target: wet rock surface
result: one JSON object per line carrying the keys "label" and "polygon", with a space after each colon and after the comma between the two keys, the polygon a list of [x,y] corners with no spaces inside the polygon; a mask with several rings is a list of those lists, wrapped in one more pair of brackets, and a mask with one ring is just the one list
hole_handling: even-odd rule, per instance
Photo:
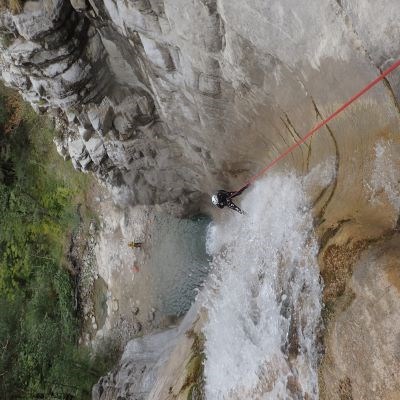
{"label": "wet rock surface", "polygon": [[173,347],[176,343],[177,329],[172,329],[165,332],[151,335],[131,341],[126,347],[118,366],[106,376],[102,378],[92,389],[92,400],[110,400],[118,398],[145,400],[151,390],[153,381],[162,363],[169,355]]}
{"label": "wet rock surface", "polygon": [[346,292],[337,299],[333,312],[335,316],[328,322],[325,342],[327,351],[321,366],[321,399],[339,400],[344,399],[377,399],[390,400],[400,397],[400,384],[398,380],[400,369],[400,356],[398,342],[400,332],[399,319],[399,307],[400,303],[399,290],[400,269],[399,264],[399,237],[397,233],[388,242],[372,244],[364,251],[356,264]]}
{"label": "wet rock surface", "polygon": [[[187,382],[193,373],[199,374],[200,348],[199,339],[191,328],[198,325],[198,319],[196,315],[198,311],[197,307],[193,307],[185,317],[179,326],[139,338],[133,339],[128,343],[116,368],[107,375],[101,378],[93,388],[92,395],[92,400],[109,400],[119,398],[143,400],[148,399],[157,399],[166,398],[170,395],[177,399],[187,399],[189,389],[198,382]],[[166,377],[157,384],[157,379],[160,375]],[[173,387],[179,388],[178,393],[173,393]],[[196,365],[189,365],[196,358]]]}

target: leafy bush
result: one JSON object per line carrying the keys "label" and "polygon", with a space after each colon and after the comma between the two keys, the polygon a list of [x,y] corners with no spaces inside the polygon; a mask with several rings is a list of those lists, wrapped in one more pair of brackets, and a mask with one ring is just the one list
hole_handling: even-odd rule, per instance
{"label": "leafy bush", "polygon": [[10,91],[0,87],[0,308],[0,388],[1,398],[8,399],[20,398],[27,399],[89,399],[92,385],[104,371],[98,361],[87,350],[78,347],[79,323],[74,310],[74,294],[72,280],[67,270],[62,267],[67,238],[77,222],[76,209],[78,203],[84,200],[88,177],[77,173],[56,154],[52,140],[55,133],[49,121],[36,115]]}

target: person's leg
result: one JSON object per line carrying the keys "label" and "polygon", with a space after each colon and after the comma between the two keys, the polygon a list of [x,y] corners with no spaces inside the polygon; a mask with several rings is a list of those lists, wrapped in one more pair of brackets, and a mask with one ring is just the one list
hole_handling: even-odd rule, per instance
{"label": "person's leg", "polygon": [[235,205],[232,201],[228,200],[227,205],[229,208],[235,211],[236,211],[241,214],[245,214],[244,213],[239,207]]}

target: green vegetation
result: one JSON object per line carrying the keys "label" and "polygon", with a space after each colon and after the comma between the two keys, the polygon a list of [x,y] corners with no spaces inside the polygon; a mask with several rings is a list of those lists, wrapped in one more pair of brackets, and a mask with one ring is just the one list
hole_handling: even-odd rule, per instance
{"label": "green vegetation", "polygon": [[73,281],[66,267],[65,254],[69,236],[78,223],[77,204],[83,201],[89,177],[75,172],[70,164],[65,162],[56,154],[52,140],[55,131],[49,121],[39,117],[12,92],[0,86],[0,308],[0,391],[2,399],[89,399],[92,385],[104,371],[104,364],[89,355],[88,351],[78,346],[79,324],[74,307]]}

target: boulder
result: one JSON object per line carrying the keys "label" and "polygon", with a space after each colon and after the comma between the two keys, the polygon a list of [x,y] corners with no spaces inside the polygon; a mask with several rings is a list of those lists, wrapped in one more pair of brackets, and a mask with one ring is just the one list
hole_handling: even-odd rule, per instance
{"label": "boulder", "polygon": [[114,112],[110,104],[107,104],[107,102],[103,102],[100,106],[91,108],[87,114],[90,121],[94,130],[103,135],[109,131],[112,126],[114,116]]}
{"label": "boulder", "polygon": [[88,7],[86,0],[71,0],[71,4],[74,9],[79,12],[87,11]]}
{"label": "boulder", "polygon": [[101,138],[94,135],[85,142],[85,147],[88,152],[91,159],[95,165],[100,165],[102,160],[106,155],[106,151],[104,146],[103,141]]}

